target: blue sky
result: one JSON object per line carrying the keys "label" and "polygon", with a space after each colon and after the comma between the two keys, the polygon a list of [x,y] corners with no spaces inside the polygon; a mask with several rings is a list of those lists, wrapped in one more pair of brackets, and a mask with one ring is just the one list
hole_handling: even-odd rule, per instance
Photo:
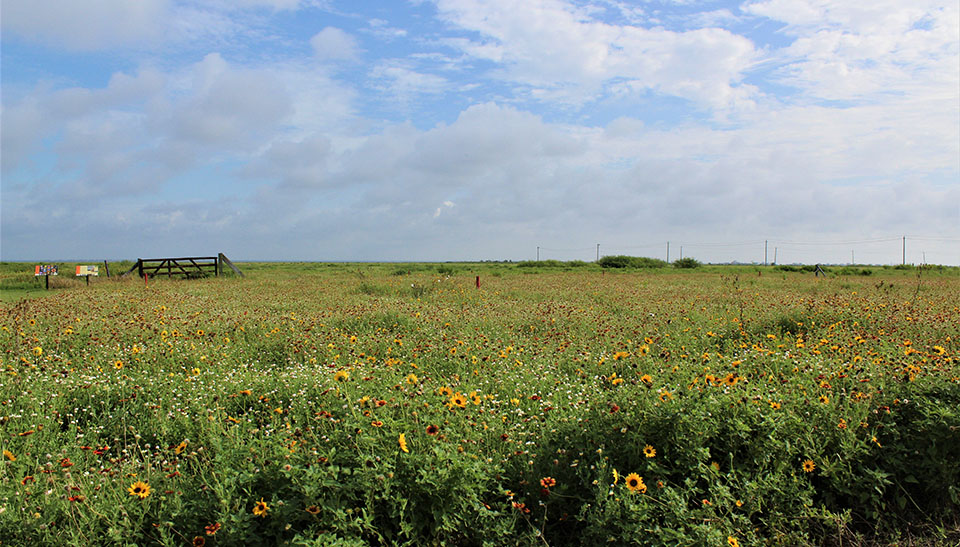
{"label": "blue sky", "polygon": [[746,1],[490,0],[337,1],[311,0],[100,0],[96,2],[2,0],[2,152],[0,260],[110,259],[224,253],[236,260],[484,260],[545,258],[590,260],[599,252],[666,257],[666,248],[707,261],[755,261],[772,260],[797,262],[899,263],[905,234],[908,262],[960,264],[960,6],[954,1],[750,0]]}

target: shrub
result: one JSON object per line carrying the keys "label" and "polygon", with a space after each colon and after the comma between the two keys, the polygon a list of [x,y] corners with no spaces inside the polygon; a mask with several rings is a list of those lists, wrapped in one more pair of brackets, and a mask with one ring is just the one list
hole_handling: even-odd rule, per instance
{"label": "shrub", "polygon": [[604,268],[658,268],[667,266],[667,262],[657,259],[646,257],[638,257],[623,255],[603,256],[597,263]]}
{"label": "shrub", "polygon": [[529,260],[517,262],[517,268],[559,268],[582,267],[587,266],[590,264],[582,260],[565,261],[567,262],[552,259],[536,261]]}
{"label": "shrub", "polygon": [[381,285],[364,281],[360,283],[356,290],[360,294],[364,294],[370,296],[386,296],[391,292],[388,287]]}
{"label": "shrub", "polygon": [[517,267],[522,268],[526,268],[545,267],[549,268],[556,267],[561,267],[565,264],[559,260],[548,260],[536,261],[532,260],[522,261],[517,263]]}
{"label": "shrub", "polygon": [[854,275],[867,276],[872,275],[872,270],[864,268],[858,268],[850,266],[847,266],[838,271],[839,275],[850,276]]}
{"label": "shrub", "polygon": [[687,269],[701,267],[701,263],[695,259],[691,257],[687,257],[685,258],[679,259],[673,262],[673,266],[676,268],[680,268]]}

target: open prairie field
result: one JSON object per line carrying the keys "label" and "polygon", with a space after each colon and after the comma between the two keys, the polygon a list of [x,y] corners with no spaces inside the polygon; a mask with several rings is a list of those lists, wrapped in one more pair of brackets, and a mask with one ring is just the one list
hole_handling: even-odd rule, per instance
{"label": "open prairie field", "polygon": [[592,266],[561,271],[501,265],[452,266],[240,264],[247,278],[105,281],[54,289],[44,297],[0,303],[0,542],[4,545],[433,545],[778,545],[957,544],[960,506],[960,279],[956,270],[885,270],[872,275],[828,276],[752,267],[606,272]]}

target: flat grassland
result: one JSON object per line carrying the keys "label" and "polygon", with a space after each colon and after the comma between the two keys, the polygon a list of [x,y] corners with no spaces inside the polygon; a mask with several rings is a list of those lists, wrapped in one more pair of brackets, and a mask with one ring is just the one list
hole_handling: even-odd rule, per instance
{"label": "flat grassland", "polygon": [[239,264],[248,276],[195,280],[98,280],[87,287],[75,282],[36,298],[0,302],[0,545],[272,545],[569,545],[690,545],[955,544],[960,538],[960,277],[956,269],[902,270],[823,278],[759,267],[604,272],[593,266],[563,271],[500,265]]}

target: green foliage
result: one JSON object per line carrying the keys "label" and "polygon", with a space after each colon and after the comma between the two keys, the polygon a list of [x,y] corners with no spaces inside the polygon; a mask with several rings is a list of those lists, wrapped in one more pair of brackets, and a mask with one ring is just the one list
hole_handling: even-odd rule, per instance
{"label": "green foliage", "polygon": [[[798,272],[815,273],[817,265],[809,265],[805,264],[803,265],[778,265],[774,266],[774,271],[791,272]],[[821,270],[827,273],[831,270],[827,267],[821,266]]]}
{"label": "green foliage", "polygon": [[856,275],[861,276],[869,276],[873,274],[872,270],[865,268],[858,268],[851,266],[847,266],[842,268],[837,272],[839,275],[848,276]]}
{"label": "green foliage", "polygon": [[533,260],[521,261],[517,263],[517,268],[557,268],[565,266],[562,261],[550,259],[550,260],[535,261]]}
{"label": "green foliage", "polygon": [[673,262],[673,267],[681,269],[689,269],[701,267],[701,263],[695,259],[691,257],[684,257]]}
{"label": "green foliage", "polygon": [[392,292],[391,288],[387,286],[375,284],[370,282],[364,281],[359,284],[356,289],[358,293],[370,296],[385,296],[391,294]]}
{"label": "green foliage", "polygon": [[516,267],[521,268],[540,268],[551,269],[562,268],[566,269],[587,267],[591,264],[582,260],[562,261],[551,259],[538,261],[527,260],[529,261],[521,261],[516,264]]}
{"label": "green foliage", "polygon": [[[890,544],[904,539],[955,544],[960,497],[960,380],[956,301],[960,300],[960,279],[944,276],[924,285],[923,299],[916,299],[912,273],[882,272],[896,284],[853,276],[844,279],[742,275],[719,280],[710,269],[656,275],[543,272],[504,264],[479,291],[468,276],[439,278],[431,266],[398,277],[396,264],[251,268],[247,279],[102,283],[0,308],[0,402],[0,444],[5,452],[0,470],[0,537],[11,544],[184,544],[199,536],[211,544],[371,545],[504,545],[561,544],[728,545],[728,536],[743,545]],[[128,492],[136,480],[151,485],[143,499]],[[645,490],[626,480],[631,472],[642,479]]]}
{"label": "green foliage", "polygon": [[616,255],[614,256],[604,256],[597,262],[604,268],[660,268],[668,266],[667,262],[657,259],[646,257],[638,257],[622,255]]}

